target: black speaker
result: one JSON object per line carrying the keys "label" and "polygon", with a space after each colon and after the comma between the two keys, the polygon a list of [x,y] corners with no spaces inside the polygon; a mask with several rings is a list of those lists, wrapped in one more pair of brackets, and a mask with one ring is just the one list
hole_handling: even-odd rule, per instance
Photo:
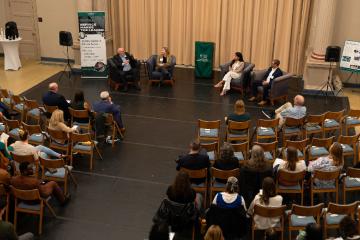
{"label": "black speaker", "polygon": [[59,34],[59,41],[60,45],[65,46],[71,46],[73,45],[73,41],[71,32],[65,31],[60,31]]}
{"label": "black speaker", "polygon": [[325,61],[328,62],[339,62],[340,58],[340,56],[341,48],[338,46],[329,46],[326,48]]}

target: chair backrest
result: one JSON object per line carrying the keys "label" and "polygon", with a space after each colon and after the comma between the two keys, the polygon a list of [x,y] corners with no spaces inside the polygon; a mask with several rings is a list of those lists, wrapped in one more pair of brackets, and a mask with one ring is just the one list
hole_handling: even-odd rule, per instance
{"label": "chair backrest", "polygon": [[204,120],[200,119],[198,119],[198,126],[199,128],[212,129],[220,129],[221,120],[209,121]]}
{"label": "chair backrest", "polygon": [[24,128],[29,134],[29,135],[36,134],[42,134],[42,130],[40,125],[30,125],[23,122],[21,123]]}
{"label": "chair backrest", "polygon": [[0,93],[3,98],[9,98],[10,96],[9,91],[6,89],[0,89]]}
{"label": "chair backrest", "polygon": [[228,129],[229,131],[234,130],[249,130],[250,126],[250,120],[242,122],[233,121],[229,120],[228,123]]}
{"label": "chair backrest", "polygon": [[351,117],[355,117],[360,118],[360,110],[354,109],[350,109],[347,115]]}
{"label": "chair backrest", "polygon": [[305,140],[296,141],[286,140],[285,145],[286,148],[291,147],[293,147],[301,151],[305,151],[303,150],[307,147],[309,139],[303,139]]}
{"label": "chair backrest", "polygon": [[289,171],[282,169],[280,169],[277,174],[277,180],[281,181],[279,182],[285,181],[289,186],[296,185],[303,181],[305,176],[306,171],[297,172]]}
{"label": "chair backrest", "polygon": [[244,156],[244,159],[247,160],[247,156],[249,151],[249,142],[247,141],[245,142],[239,143],[233,144],[233,143],[231,144],[233,148],[234,152],[242,152]]}
{"label": "chair backrest", "polygon": [[20,126],[20,122],[17,120],[12,120],[8,119],[4,116],[3,115],[3,120],[9,131],[12,129],[17,128],[21,127]]}
{"label": "chair backrest", "polygon": [[305,117],[298,119],[293,118],[289,117],[287,117],[286,116],[285,121],[283,126],[286,127],[302,127],[305,121]]}
{"label": "chair backrest", "polygon": [[340,174],[340,170],[330,171],[328,171],[314,170],[313,178],[315,178],[321,180],[338,180]]}
{"label": "chair backrest", "polygon": [[32,163],[35,162],[35,159],[33,154],[24,155],[20,155],[13,152],[11,152],[11,153],[13,160],[19,163],[26,162]]}
{"label": "chair backrest", "polygon": [[147,65],[149,77],[151,76],[152,71],[154,71],[156,64],[157,59],[157,55],[151,55],[147,61]]}
{"label": "chair backrest", "polygon": [[212,167],[211,170],[211,176],[214,178],[226,180],[230,177],[232,176],[238,178],[239,178],[240,170],[239,168],[234,169],[230,170],[222,170]]}
{"label": "chair backrest", "polygon": [[333,142],[335,137],[333,135],[332,137],[326,138],[312,138],[311,146],[321,147],[325,147],[325,148],[329,149]]}
{"label": "chair backrest", "polygon": [[350,177],[356,178],[360,178],[360,169],[358,168],[348,167],[346,171],[346,175]]}
{"label": "chair backrest", "polygon": [[7,195],[7,191],[4,184],[0,182],[0,197],[6,195]]}
{"label": "chair backrest", "polygon": [[64,167],[65,163],[63,159],[46,159],[40,156],[39,157],[40,163],[42,168],[44,172],[44,168],[60,168]]}
{"label": "chair backrest", "polygon": [[193,170],[184,168],[182,168],[179,170],[187,173],[188,173],[189,177],[192,179],[200,179],[207,178],[207,168],[197,170]]}
{"label": "chair backrest", "polygon": [[343,205],[330,202],[328,205],[327,212],[334,214],[341,214],[354,216],[354,214],[356,214],[358,206],[359,203],[356,201],[350,204],[347,204]]}
{"label": "chair backrest", "polygon": [[37,200],[41,200],[40,194],[38,189],[28,190],[21,190],[16,188],[12,186],[10,186],[11,190],[11,192],[14,196],[15,198],[27,201]]}
{"label": "chair backrest", "polygon": [[278,142],[279,141],[276,141],[268,143],[262,142],[254,142],[254,145],[258,145],[262,147],[265,153],[266,152],[270,152],[274,151],[276,153]]}
{"label": "chair backrest", "polygon": [[254,215],[257,215],[263,217],[270,218],[281,217],[283,216],[286,209],[286,205],[283,205],[279,207],[272,207],[264,206],[256,204],[254,207]]}
{"label": "chair backrest", "polygon": [[56,130],[49,128],[48,127],[47,131],[50,136],[50,139],[53,140],[53,139],[57,140],[61,140],[65,141],[68,140],[68,136],[66,132],[60,130]]}
{"label": "chair backrest", "polygon": [[47,112],[52,114],[54,111],[58,109],[58,106],[51,106],[44,104],[44,107],[46,111]]}
{"label": "chair backrest", "polygon": [[86,142],[90,141],[91,143],[91,137],[90,133],[86,133],[82,134],[78,133],[72,133],[71,132],[70,137],[72,144],[74,144],[78,142]]}
{"label": "chair backrest", "polygon": [[257,127],[268,127],[266,128],[270,127],[276,129],[279,125],[279,118],[275,118],[277,119],[258,119],[257,122]]}
{"label": "chair backrest", "polygon": [[349,136],[339,135],[339,136],[337,141],[341,144],[347,144],[349,145],[356,144],[357,140],[358,141],[360,134],[356,134],[358,135]]}
{"label": "chair backrest", "polygon": [[12,95],[11,98],[13,102],[15,105],[18,104],[22,103],[23,102],[20,96],[18,95]]}
{"label": "chair backrest", "polygon": [[325,113],[325,119],[333,119],[338,121],[339,123],[341,119],[344,115],[345,109],[343,109],[343,110],[335,112],[331,112],[331,111]]}
{"label": "chair backrest", "polygon": [[322,209],[324,205],[325,204],[321,203],[313,206],[303,206],[295,204],[292,205],[291,213],[296,215],[303,216],[320,216]]}
{"label": "chair backrest", "polygon": [[309,123],[314,123],[318,124],[322,126],[325,119],[325,113],[324,113],[320,115],[308,115],[306,119],[306,122]]}
{"label": "chair backrest", "polygon": [[24,98],[26,108],[29,109],[34,109],[39,107],[39,105],[36,100],[31,100]]}
{"label": "chair backrest", "polygon": [[69,106],[69,111],[72,118],[89,118],[89,114],[88,110],[76,110],[70,107]]}

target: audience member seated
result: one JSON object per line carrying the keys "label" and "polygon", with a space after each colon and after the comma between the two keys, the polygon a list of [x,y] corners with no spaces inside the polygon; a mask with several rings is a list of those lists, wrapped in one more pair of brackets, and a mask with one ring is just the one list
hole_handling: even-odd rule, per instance
{"label": "audience member seated", "polygon": [[246,205],[243,197],[238,194],[239,190],[238,179],[235,177],[229,177],[226,184],[226,191],[218,193],[215,196],[211,206],[206,215],[206,221],[208,226],[216,224],[220,226],[224,234],[225,239],[237,239],[247,234],[247,226]]}
{"label": "audience member seated", "polygon": [[[310,162],[308,166],[308,171],[310,172],[314,172],[314,170],[331,171],[335,171],[339,169],[341,170],[343,167],[343,159],[342,157],[343,153],[343,149],[340,143],[334,142],[330,147],[329,152],[331,153],[327,156],[319,157],[319,158],[315,160]],[[324,187],[335,184],[332,180],[327,181],[323,180],[321,181],[317,179],[313,180],[317,186],[322,186]]]}
{"label": "audience member seated", "polygon": [[243,61],[243,56],[241,52],[235,52],[234,55],[233,59],[229,67],[229,70],[225,75],[221,81],[214,86],[214,87],[218,88],[223,87],[222,92],[221,90],[220,96],[224,96],[226,93],[226,92],[230,90],[231,80],[234,78],[238,78],[240,77],[240,73],[243,71],[245,64],[244,59]]}
{"label": "audience member seated", "polygon": [[[73,101],[71,103],[71,108],[73,108],[75,110],[87,110],[90,114],[91,109],[90,105],[86,100],[85,102],[84,93],[82,90],[77,90],[75,93]],[[73,120],[74,122],[83,123],[88,123],[89,121],[89,119],[83,119],[74,118]]]}
{"label": "audience member seated", "polygon": [[206,152],[202,149],[200,149],[200,145],[199,141],[195,140],[190,143],[190,150],[188,154],[184,155],[180,155],[176,161],[177,163],[176,170],[180,170],[180,168],[184,168],[193,170],[197,170],[210,167],[210,161],[208,156]]}
{"label": "audience member seated", "polygon": [[14,149],[13,152],[18,155],[28,155],[33,154],[35,159],[37,160],[39,155],[40,155],[45,158],[53,157],[55,158],[59,158],[63,157],[63,155],[58,153],[47,147],[40,145],[34,146],[28,143],[28,136],[29,138],[28,132],[20,128],[19,132],[19,136],[20,140],[15,142],[10,146]]}
{"label": "audience member seated", "polygon": [[[137,62],[134,57],[130,53],[126,52],[124,48],[119,48],[116,55],[112,58],[117,68],[119,77],[118,81],[123,85],[123,91],[128,91],[128,87],[127,76],[129,75],[136,76],[138,75],[137,70],[138,72],[137,66]],[[134,83],[134,85],[137,90],[141,90],[140,86],[139,85],[139,80],[137,77],[133,77]],[[118,79],[112,79],[115,81]]]}
{"label": "audience member seated", "polygon": [[217,225],[211,225],[208,229],[204,237],[204,240],[224,240],[224,237],[221,228]]}
{"label": "audience member seated", "polygon": [[[306,116],[307,109],[304,105],[304,97],[301,95],[296,95],[294,98],[294,106],[289,102],[286,103],[277,109],[275,111],[275,118],[279,120],[279,124],[280,128],[284,123],[287,116],[288,117],[296,119],[300,119]],[[265,116],[269,118],[273,118],[272,117],[268,115],[265,111],[262,111]]]}
{"label": "audience member seated", "polygon": [[[71,127],[71,128],[66,125],[64,119],[64,114],[62,110],[58,110],[58,109],[53,112],[49,122],[49,129],[53,130],[62,131],[68,133],[76,132],[78,131],[78,127],[76,126]],[[60,143],[64,143],[63,141],[59,140],[57,141]]]}
{"label": "audience member seated", "polygon": [[150,231],[148,240],[169,240],[169,227],[167,223],[163,222],[159,223],[154,223]]}
{"label": "audience member seated", "polygon": [[270,163],[266,162],[264,154],[262,147],[258,145],[253,145],[251,152],[251,157],[240,170],[240,181],[241,185],[240,190],[242,195],[245,199],[246,202],[250,202],[260,190],[262,185],[263,179],[266,177],[272,177],[272,167]]}
{"label": "audience member seated", "polygon": [[0,197],[0,239],[3,240],[30,240],[34,239],[34,235],[33,234],[29,232],[18,236],[12,223],[1,220],[5,212],[6,206],[7,204],[6,199],[1,199]]}
{"label": "audience member seated", "polygon": [[300,230],[296,240],[319,240],[323,239],[323,234],[322,229],[320,225],[315,223],[310,223],[306,225],[305,230]]}
{"label": "audience member seated", "polygon": [[[240,168],[239,160],[234,156],[234,152],[233,148],[231,144],[225,142],[220,152],[220,158],[215,160],[215,162],[213,166],[214,167],[221,170],[232,170],[238,168]],[[218,179],[216,180],[222,182],[220,181],[222,180]],[[237,177],[239,176],[234,176]]]}
{"label": "audience member seated", "polygon": [[[252,216],[254,213],[254,208],[256,204],[267,207],[279,207],[282,205],[282,201],[283,199],[281,195],[276,195],[276,189],[275,184],[273,179],[269,177],[267,177],[263,180],[262,189],[255,197],[253,201],[252,201],[248,210],[248,214]],[[280,218],[268,218],[255,215],[254,218],[255,223],[257,228],[260,229],[266,229],[276,227],[280,220]]]}
{"label": "audience member seated", "polygon": [[295,172],[305,171],[306,169],[306,164],[304,160],[299,160],[298,157],[298,150],[295,148],[290,146],[290,147],[287,148],[286,153],[286,160],[278,158],[276,159],[275,160],[273,164],[273,168],[278,171],[278,170],[283,169],[288,171]]}
{"label": "audience member seated", "polygon": [[244,100],[237,100],[234,106],[234,112],[230,114],[226,117],[225,118],[226,123],[228,123],[229,120],[239,122],[244,122],[250,120],[251,118],[249,113],[245,112],[245,105],[243,101]]}
{"label": "audience member seated", "polygon": [[271,88],[272,83],[274,79],[283,75],[283,71],[279,68],[280,62],[278,59],[274,59],[272,62],[271,66],[267,71],[263,80],[257,82],[253,82],[252,85],[252,94],[253,96],[248,100],[250,101],[254,101],[257,99],[258,91],[258,87],[261,86],[263,87],[263,93],[262,100],[257,104],[262,106],[263,105],[267,104],[268,98],[269,96],[269,92]]}
{"label": "audience member seated", "polygon": [[9,119],[10,119],[10,117],[9,108],[2,102],[0,102],[0,118],[2,118],[4,116]]}
{"label": "audience member seated", "polygon": [[278,232],[273,229],[274,228],[270,228],[266,230],[265,231],[265,235],[264,240],[277,240],[279,239]]}
{"label": "audience member seated", "polygon": [[[9,139],[4,139],[0,141],[0,151],[6,158],[11,159],[10,151],[14,149],[13,148],[9,146],[8,145],[9,140],[11,137],[7,138]],[[14,141],[16,140],[14,139],[13,139]]]}
{"label": "audience member seated", "polygon": [[339,228],[340,236],[334,239],[335,238],[331,238],[331,239],[338,240],[358,240],[360,239],[359,230],[356,221],[354,221],[350,216],[346,216],[340,221]]}
{"label": "audience member seated", "polygon": [[160,53],[157,58],[155,70],[161,74],[160,77],[160,84],[162,84],[165,79],[169,79],[170,75],[169,69],[170,69],[172,61],[173,56],[171,55],[170,54],[169,49],[166,47],[162,47]]}
{"label": "audience member seated", "polygon": [[58,94],[58,84],[54,82],[53,82],[49,84],[49,90],[48,92],[44,94],[42,99],[43,103],[49,106],[56,106],[61,110],[64,112],[64,116],[65,120],[69,120],[70,114],[69,116],[69,111],[68,109],[70,105],[62,94]]}
{"label": "audience member seated", "polygon": [[33,170],[30,166],[28,162],[22,162],[19,167],[21,175],[12,177],[10,181],[11,185],[18,189],[25,190],[29,190],[38,189],[42,198],[47,198],[52,195],[59,201],[62,206],[68,203],[69,199],[69,196],[65,196],[62,190],[58,184],[54,181],[45,182],[34,177],[30,177],[33,175]]}
{"label": "audience member seated", "polygon": [[93,110],[97,113],[109,113],[113,115],[115,121],[118,125],[123,135],[125,132],[125,128],[122,121],[120,106],[113,103],[108,91],[102,91],[100,94],[100,98],[101,100],[94,103],[93,104]]}

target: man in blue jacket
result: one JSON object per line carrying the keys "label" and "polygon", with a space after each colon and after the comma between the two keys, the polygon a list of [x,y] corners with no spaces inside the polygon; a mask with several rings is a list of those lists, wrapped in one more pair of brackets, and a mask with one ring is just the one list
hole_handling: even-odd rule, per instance
{"label": "man in blue jacket", "polygon": [[252,94],[253,96],[248,100],[251,101],[255,101],[258,94],[258,87],[261,86],[263,87],[263,96],[262,100],[257,104],[261,106],[262,106],[266,104],[268,100],[269,94],[269,92],[271,88],[273,80],[283,75],[283,73],[279,67],[280,63],[279,59],[274,59],[272,62],[271,67],[269,67],[265,75],[263,80],[255,82],[252,83]]}
{"label": "man in blue jacket", "polygon": [[54,82],[53,82],[49,84],[49,90],[48,92],[44,94],[42,99],[43,103],[49,106],[56,106],[61,110],[64,112],[64,119],[67,120],[70,118],[69,107],[70,107],[70,103],[66,100],[64,96],[58,93],[58,84]]}

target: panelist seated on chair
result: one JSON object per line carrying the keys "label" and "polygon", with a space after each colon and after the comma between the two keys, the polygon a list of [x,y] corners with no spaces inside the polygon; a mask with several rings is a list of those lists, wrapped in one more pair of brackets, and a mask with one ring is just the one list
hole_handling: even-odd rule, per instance
{"label": "panelist seated on chair", "polygon": [[33,170],[30,166],[29,162],[22,162],[19,167],[21,175],[12,177],[9,183],[16,188],[22,190],[29,190],[38,189],[40,193],[41,197],[46,198],[53,196],[59,201],[61,205],[67,204],[70,199],[69,196],[65,196],[62,190],[58,184],[54,181],[45,182],[41,180],[30,176],[33,175]]}
{"label": "panelist seated on chair", "polygon": [[233,59],[229,67],[229,71],[225,74],[222,80],[213,87],[223,87],[223,88],[220,94],[221,96],[225,95],[228,90],[230,90],[231,80],[234,78],[238,78],[241,76],[240,75],[244,69],[245,64],[243,58],[243,56],[241,52],[235,52],[234,55]]}
{"label": "panelist seated on chair", "polygon": [[134,81],[134,85],[137,90],[141,90],[139,84],[139,79],[138,75],[139,75],[138,63],[136,59],[130,53],[126,52],[124,48],[118,48],[117,53],[112,59],[117,68],[117,71],[118,77],[112,80],[120,82],[123,86],[123,91],[127,91],[128,89],[128,81],[129,77]]}
{"label": "panelist seated on chair", "polygon": [[49,84],[49,90],[48,92],[44,94],[42,99],[43,103],[49,106],[56,106],[61,110],[64,112],[64,119],[67,120],[68,120],[70,116],[69,111],[70,104],[67,101],[64,96],[58,93],[58,84],[54,82],[53,82]]}
{"label": "panelist seated on chair", "polygon": [[125,131],[125,128],[122,121],[121,112],[120,106],[113,103],[109,93],[108,91],[104,91],[100,93],[100,96],[101,100],[94,103],[93,104],[93,111],[97,112],[98,113],[110,113],[113,115],[114,119],[118,125],[123,135]]}
{"label": "panelist seated on chair", "polygon": [[161,83],[165,80],[163,79],[168,79],[171,77],[170,73],[170,69],[172,64],[172,60],[173,56],[171,55],[170,54],[169,49],[166,47],[162,47],[160,53],[157,57],[156,66],[155,70],[160,73],[160,83]]}
{"label": "panelist seated on chair", "polygon": [[254,101],[257,99],[258,91],[258,87],[261,86],[263,87],[263,93],[262,100],[257,104],[261,105],[265,105],[267,103],[269,95],[270,90],[274,79],[283,75],[283,71],[279,68],[280,62],[277,58],[272,61],[271,67],[269,67],[264,77],[265,78],[259,81],[253,82],[252,83],[252,94],[253,96],[248,100],[250,101]]}

